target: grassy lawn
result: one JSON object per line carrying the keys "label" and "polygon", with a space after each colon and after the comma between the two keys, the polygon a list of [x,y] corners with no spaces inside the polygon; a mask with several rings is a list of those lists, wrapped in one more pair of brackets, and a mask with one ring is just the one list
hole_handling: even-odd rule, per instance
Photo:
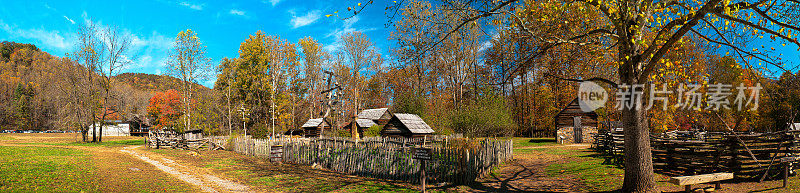
{"label": "grassy lawn", "polygon": [[[73,142],[77,139],[71,134],[1,134],[0,139],[0,192],[195,192],[199,190],[161,171],[147,163],[119,152],[118,147],[143,144],[142,138],[128,137],[110,137],[102,143],[85,143]],[[3,146],[5,144],[14,146]]]}
{"label": "grassy lawn", "polygon": [[144,139],[129,139],[127,140],[118,140],[112,141],[108,140],[101,142],[94,143],[90,142],[68,142],[46,143],[48,142],[42,143],[20,143],[18,144],[33,145],[39,145],[62,146],[71,146],[94,147],[119,147],[124,146],[141,145],[145,145]]}
{"label": "grassy lawn", "polygon": [[567,155],[572,161],[564,163],[548,165],[545,170],[549,176],[569,175],[574,176],[590,188],[586,191],[612,191],[618,189],[622,186],[624,170],[614,165],[604,163],[605,159],[595,152],[587,149],[563,149],[550,148],[541,150],[546,154],[559,155]]}
{"label": "grassy lawn", "polygon": [[555,139],[553,138],[522,138],[516,137],[512,139],[514,148],[521,148],[530,147],[545,146],[558,145]]}
{"label": "grassy lawn", "polygon": [[[589,188],[585,191],[600,192],[615,191],[622,187],[624,173],[624,169],[620,166],[607,162],[606,157],[590,149],[547,148],[545,149],[536,149],[533,151],[539,151],[551,155],[567,156],[570,161],[565,163],[555,164],[551,164],[545,168],[546,173],[551,176],[556,176],[567,175],[574,176],[579,179]],[[666,182],[668,178],[667,176],[656,174],[656,180],[657,186],[664,187],[679,187]]]}
{"label": "grassy lawn", "polygon": [[98,184],[91,181],[94,174],[90,166],[85,166],[89,159],[87,152],[79,150],[62,148],[20,147],[10,147],[0,146],[0,192],[48,192],[52,191],[65,192],[98,192],[99,188]]}
{"label": "grassy lawn", "polygon": [[149,151],[198,167],[209,169],[221,177],[247,185],[254,191],[281,192],[416,192],[413,187],[403,183],[388,182],[339,174],[337,173],[314,169],[304,165],[280,164],[271,163],[264,159],[237,154],[229,151],[201,151],[199,157],[188,155],[189,151],[169,149],[147,149]]}

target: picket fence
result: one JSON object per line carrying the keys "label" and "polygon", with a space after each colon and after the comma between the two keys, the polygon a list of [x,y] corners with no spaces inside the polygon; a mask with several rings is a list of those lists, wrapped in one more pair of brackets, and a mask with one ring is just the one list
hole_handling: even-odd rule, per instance
{"label": "picket fence", "polygon": [[227,137],[212,137],[208,139],[217,144],[225,144],[226,149],[246,155],[264,158],[270,158],[272,145],[281,145],[283,152],[281,156],[281,161],[287,163],[307,165],[317,168],[323,168],[346,174],[375,178],[419,183],[420,178],[421,160],[412,159],[412,149],[421,145],[432,149],[432,159],[425,162],[426,179],[429,184],[437,183],[454,184],[468,184],[489,173],[491,169],[503,162],[513,158],[512,140],[484,139],[480,140],[447,136],[434,136],[430,138],[382,138],[378,137],[368,138],[356,141],[348,138],[297,138],[255,139],[239,136],[232,139]]}

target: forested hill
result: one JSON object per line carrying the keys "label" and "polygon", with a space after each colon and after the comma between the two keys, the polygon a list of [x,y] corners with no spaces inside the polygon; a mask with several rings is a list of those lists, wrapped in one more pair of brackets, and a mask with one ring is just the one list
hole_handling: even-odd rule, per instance
{"label": "forested hill", "polygon": [[[82,112],[86,106],[80,106],[90,100],[85,96],[89,88],[100,89],[97,80],[102,77],[95,73],[95,80],[91,87],[86,78],[86,69],[67,58],[54,56],[41,50],[32,44],[28,44],[3,41],[0,44],[0,129],[40,130],[59,129],[71,129],[84,120],[76,116],[78,112]],[[169,76],[140,73],[123,73],[111,78],[113,83],[110,92],[110,108],[116,109],[125,118],[135,115],[145,115],[149,100],[155,93],[171,89],[179,90],[180,80]],[[201,95],[209,95],[213,90],[198,84],[193,84]]]}
{"label": "forested hill", "polygon": [[[114,77],[115,82],[126,84],[130,85],[133,89],[144,91],[163,91],[171,89],[179,90],[181,80],[170,76],[160,75],[141,73],[123,73]],[[211,89],[202,85],[194,83],[194,88],[202,90],[207,90]]]}

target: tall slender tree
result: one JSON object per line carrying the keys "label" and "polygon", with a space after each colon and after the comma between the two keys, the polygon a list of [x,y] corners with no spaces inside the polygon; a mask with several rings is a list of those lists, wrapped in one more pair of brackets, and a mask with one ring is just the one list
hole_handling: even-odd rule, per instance
{"label": "tall slender tree", "polygon": [[207,78],[208,74],[212,68],[210,63],[211,59],[205,56],[206,52],[206,48],[197,36],[197,33],[190,29],[178,33],[173,44],[173,49],[170,55],[170,60],[167,62],[169,73],[181,80],[181,92],[185,118],[183,122],[183,126],[185,130],[192,130],[192,109],[194,86],[198,82]]}

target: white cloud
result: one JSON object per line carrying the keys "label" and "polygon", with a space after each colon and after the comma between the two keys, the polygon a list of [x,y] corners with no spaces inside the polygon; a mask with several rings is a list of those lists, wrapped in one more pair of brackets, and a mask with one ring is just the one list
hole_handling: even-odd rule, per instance
{"label": "white cloud", "polygon": [[293,12],[295,11],[289,11],[292,16],[291,23],[294,29],[295,28],[296,28],[308,25],[314,22],[319,19],[321,15],[319,10],[314,10],[307,13],[303,16],[299,16],[299,17]]}
{"label": "white cloud", "polygon": [[75,24],[75,21],[71,19],[65,15],[63,17],[72,24]]}
{"label": "white cloud", "polygon": [[478,52],[482,52],[488,49],[492,46],[493,46],[492,40],[494,39],[498,39],[499,37],[499,33],[496,32],[496,31],[491,33],[491,38],[483,42],[480,46]]}
{"label": "white cloud", "polygon": [[198,10],[202,10],[204,6],[204,4],[195,4],[187,2],[181,2],[180,5],[184,6],[191,9]]}
{"label": "white cloud", "polygon": [[361,19],[358,15],[343,21],[342,26],[329,32],[325,37],[328,38],[333,38],[334,42],[323,47],[324,50],[330,53],[334,52],[342,47],[342,43],[341,36],[345,34],[357,31],[363,32],[372,31],[376,28],[358,28],[354,27],[355,23]]}
{"label": "white cloud", "polygon": [[[59,31],[40,29],[23,29],[15,28],[7,24],[0,20],[0,28],[11,36],[14,37],[19,37],[28,39],[32,39],[40,42],[44,46],[56,49],[62,51],[67,52],[73,44],[72,40],[74,39],[75,35],[73,34],[67,34],[62,35]],[[65,35],[69,38],[65,38],[64,35]],[[56,52],[52,54],[57,55]]]}
{"label": "white cloud", "polygon": [[53,8],[46,3],[45,2],[44,7],[51,10],[57,10]]}
{"label": "white cloud", "polygon": [[233,15],[245,16],[246,13],[243,11],[235,9],[232,9],[228,12]]}
{"label": "white cloud", "polygon": [[478,51],[478,52],[482,52],[486,50],[492,46],[493,45],[491,41],[492,40],[488,40],[484,42],[483,42],[480,47]]}
{"label": "white cloud", "polygon": [[266,1],[262,1],[265,3],[268,3],[272,5],[273,7],[277,5],[277,4],[281,2],[281,0],[270,0]]}
{"label": "white cloud", "polygon": [[129,69],[142,68],[160,68],[165,66],[169,56],[169,52],[172,48],[173,40],[155,31],[153,31],[150,35],[141,37],[127,32],[124,33],[132,38],[130,54],[137,55],[140,57],[134,59],[133,63],[128,67]]}

